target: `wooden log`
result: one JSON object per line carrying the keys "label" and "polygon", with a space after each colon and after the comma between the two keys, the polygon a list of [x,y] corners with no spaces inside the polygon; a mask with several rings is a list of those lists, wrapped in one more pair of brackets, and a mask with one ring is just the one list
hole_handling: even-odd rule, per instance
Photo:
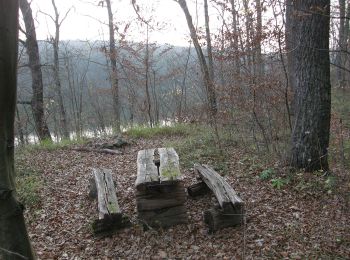
{"label": "wooden log", "polygon": [[97,197],[97,190],[96,183],[94,179],[95,178],[90,178],[89,181],[89,192],[88,197],[91,199],[96,199]]}
{"label": "wooden log", "polygon": [[193,198],[199,196],[204,195],[210,192],[211,191],[206,184],[207,183],[201,182],[194,184],[188,187],[187,190],[188,195]]}
{"label": "wooden log", "polygon": [[233,209],[224,211],[224,210],[218,207],[214,208],[212,208],[204,212],[204,222],[208,225],[209,229],[209,233],[213,233],[220,229],[228,227],[230,227],[238,225],[243,224],[243,216],[244,212],[237,212]]}
{"label": "wooden log", "polygon": [[138,211],[149,210],[153,210],[160,209],[177,206],[182,205],[185,203],[186,199],[186,195],[180,194],[176,194],[171,197],[167,196],[167,198],[151,198],[138,197],[137,200],[137,209]]}
{"label": "wooden log", "polygon": [[160,157],[159,174],[160,182],[162,183],[174,181],[177,181],[181,179],[181,175],[179,165],[179,158],[174,148],[158,148],[159,156]]}
{"label": "wooden log", "polygon": [[148,186],[146,190],[142,191],[136,191],[136,202],[138,211],[149,210],[161,209],[176,206],[182,205],[185,203],[187,196],[184,188],[182,182],[176,182],[172,185],[168,184],[159,184],[151,186]]}
{"label": "wooden log", "polygon": [[196,172],[200,174],[202,179],[213,192],[215,195],[220,205],[223,210],[231,210],[232,207],[238,212],[242,212],[244,204],[242,200],[239,197],[231,186],[215,171],[208,166],[204,165],[195,164],[194,168]]}
{"label": "wooden log", "polygon": [[92,226],[94,234],[111,233],[116,229],[124,227],[128,225],[127,217],[123,217],[119,206],[113,181],[112,176],[111,170],[105,169],[97,169],[93,168],[93,173],[96,186],[98,202],[98,206],[99,216],[98,220],[95,220]]}
{"label": "wooden log", "polygon": [[135,184],[137,190],[145,190],[147,186],[148,185],[156,183],[159,183],[159,180],[158,169],[154,162],[154,155],[155,149],[149,149],[147,150],[142,150],[138,152],[137,161],[137,178]]}
{"label": "wooden log", "polygon": [[118,150],[104,149],[99,149],[83,147],[79,147],[81,148],[73,148],[71,149],[75,151],[88,152],[94,152],[107,154],[118,155],[122,154],[122,152]]}
{"label": "wooden log", "polygon": [[139,219],[147,228],[147,226],[155,228],[160,228],[158,227],[164,228],[172,226],[178,224],[184,224],[188,222],[188,220],[185,205],[180,206],[167,208],[159,210],[149,211],[143,211],[139,212]]}

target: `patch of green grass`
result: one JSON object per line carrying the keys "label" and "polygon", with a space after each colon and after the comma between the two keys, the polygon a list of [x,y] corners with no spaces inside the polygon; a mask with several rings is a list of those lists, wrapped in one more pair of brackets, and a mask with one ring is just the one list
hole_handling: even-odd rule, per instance
{"label": "patch of green grass", "polygon": [[59,142],[54,142],[50,140],[44,140],[39,143],[40,144],[29,145],[24,148],[25,149],[28,151],[43,150],[49,151],[53,151],[59,149],[65,148],[73,145],[82,144],[86,143],[88,140],[89,139],[83,138],[79,139],[76,139],[72,140],[64,139]]}
{"label": "patch of green grass", "polygon": [[299,191],[305,191],[310,194],[314,195],[318,195],[323,193],[327,193],[330,194],[337,190],[337,179],[335,175],[330,175],[332,174],[324,175],[326,174],[322,171],[315,171],[317,172],[309,173],[305,173],[303,172],[294,174],[291,180],[295,189]]}
{"label": "patch of green grass", "polygon": [[184,136],[189,134],[191,130],[191,126],[184,124],[176,124],[172,126],[156,126],[151,128],[151,127],[142,126],[134,127],[130,129],[126,132],[127,135],[134,138],[144,138],[149,139],[158,136],[175,136],[179,135],[180,136]]}
{"label": "patch of green grass", "polygon": [[[228,159],[227,154],[222,147],[219,146],[216,139],[214,134],[208,126],[205,127],[197,126],[192,129],[190,133],[180,141],[172,142],[168,142],[167,145],[169,147],[174,147],[178,154],[179,154],[181,166],[185,168],[192,168],[195,163],[203,163],[211,165],[216,170],[223,173],[227,173],[227,163]],[[225,143],[224,136],[221,134],[220,139],[221,143],[224,144]]]}
{"label": "patch of green grass", "polygon": [[40,178],[40,176],[37,172],[29,170],[26,171],[22,170],[17,170],[16,173],[17,173],[16,180],[16,187],[19,198],[22,203],[26,206],[32,208],[37,208],[40,206],[41,202],[40,191],[42,190],[43,182]]}

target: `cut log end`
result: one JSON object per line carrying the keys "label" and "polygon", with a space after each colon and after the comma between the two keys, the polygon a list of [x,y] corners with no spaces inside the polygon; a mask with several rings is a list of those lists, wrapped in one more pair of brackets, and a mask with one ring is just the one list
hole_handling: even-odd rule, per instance
{"label": "cut log end", "polygon": [[114,231],[127,227],[128,227],[132,224],[131,223],[128,217],[121,214],[109,214],[111,215],[107,215],[102,219],[98,219],[93,222],[92,225],[93,234],[96,235],[101,236],[110,235],[114,233]]}
{"label": "cut log end", "polygon": [[204,195],[210,192],[210,190],[208,186],[203,182],[199,182],[199,183],[194,184],[188,187],[187,190],[189,196],[193,198],[195,197]]}
{"label": "cut log end", "polygon": [[223,228],[237,226],[237,225],[241,225],[243,222],[243,214],[239,212],[229,211],[231,212],[226,212],[219,208],[213,208],[204,212],[203,216],[204,218],[204,222],[207,224],[209,233],[213,233]]}

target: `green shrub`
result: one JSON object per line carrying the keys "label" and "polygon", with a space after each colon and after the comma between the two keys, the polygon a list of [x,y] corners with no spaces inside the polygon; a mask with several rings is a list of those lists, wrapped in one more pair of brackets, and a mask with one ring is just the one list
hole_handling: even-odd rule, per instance
{"label": "green shrub", "polygon": [[65,148],[74,145],[87,143],[86,142],[89,140],[85,138],[80,138],[82,139],[77,139],[71,140],[67,139],[63,139],[59,142],[54,142],[50,140],[44,140],[37,144],[29,145],[25,147],[26,150],[31,151],[40,150],[53,151],[59,149]]}
{"label": "green shrub", "polygon": [[281,178],[275,178],[271,180],[272,187],[279,189],[281,189],[284,185],[288,183],[289,182],[285,179]]}
{"label": "green shrub", "polygon": [[270,168],[267,169],[263,170],[265,171],[262,171],[259,177],[262,180],[266,180],[271,179],[274,174],[275,174],[274,169]]}

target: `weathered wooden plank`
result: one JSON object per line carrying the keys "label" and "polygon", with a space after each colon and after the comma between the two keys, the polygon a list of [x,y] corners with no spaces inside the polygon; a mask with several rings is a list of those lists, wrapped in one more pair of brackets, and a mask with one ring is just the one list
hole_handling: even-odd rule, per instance
{"label": "weathered wooden plank", "polygon": [[158,169],[154,162],[154,155],[155,149],[148,149],[146,150],[142,150],[138,152],[137,161],[137,178],[135,184],[135,185],[138,190],[142,190],[144,186],[150,183],[155,183],[159,182]]}
{"label": "weathered wooden plank", "polygon": [[209,193],[211,191],[206,184],[202,180],[201,182],[194,184],[188,187],[187,190],[189,196],[194,198],[195,197],[203,195]]}
{"label": "weathered wooden plank", "polygon": [[95,181],[97,190],[98,203],[99,213],[99,219],[103,219],[106,215],[117,214],[121,214],[120,208],[118,204],[116,193],[113,182],[112,178],[112,174],[111,170],[107,169],[98,169],[94,168],[93,171]]}
{"label": "weathered wooden plank", "polygon": [[151,210],[155,210],[182,205],[185,203],[186,199],[186,195],[184,194],[175,194],[172,196],[167,196],[167,198],[156,198],[138,197],[137,200],[137,209],[138,211]]}
{"label": "weathered wooden plank", "polygon": [[[111,170],[105,169],[95,169],[94,167],[93,172],[97,196],[98,200],[99,218],[93,222],[92,226],[94,234],[97,235],[111,234],[114,230],[126,227],[130,225],[130,222],[127,216],[122,216],[121,210],[119,206],[113,181],[112,176]],[[91,182],[90,185],[94,185]]]}
{"label": "weathered wooden plank", "polygon": [[172,207],[154,211],[145,211],[139,212],[139,219],[145,226],[156,227],[164,227],[162,228],[168,227],[179,224],[184,224],[188,222],[188,220],[185,206],[181,204],[181,206]]}
{"label": "weathered wooden plank", "polygon": [[243,212],[237,212],[234,210],[227,210],[225,211],[220,208],[216,207],[217,208],[212,208],[204,212],[204,222],[208,225],[209,229],[209,233],[213,233],[218,230],[223,228],[230,227],[242,224],[243,222]]}
{"label": "weathered wooden plank", "polygon": [[104,175],[106,186],[106,204],[109,214],[120,213],[121,213],[116,194],[116,189],[115,189],[112,177],[112,173],[111,170],[104,170]]}
{"label": "weathered wooden plank", "polygon": [[160,159],[159,173],[160,177],[160,181],[161,183],[171,181],[176,181],[181,179],[181,175],[179,165],[179,158],[174,148],[158,148]]}
{"label": "weathered wooden plank", "polygon": [[207,165],[203,165],[195,164],[194,168],[196,172],[197,172],[201,175],[202,179],[213,192],[215,195],[222,209],[226,210],[230,210],[230,208],[234,208],[237,212],[241,212],[243,207],[243,202],[232,188],[217,172],[212,169]]}

